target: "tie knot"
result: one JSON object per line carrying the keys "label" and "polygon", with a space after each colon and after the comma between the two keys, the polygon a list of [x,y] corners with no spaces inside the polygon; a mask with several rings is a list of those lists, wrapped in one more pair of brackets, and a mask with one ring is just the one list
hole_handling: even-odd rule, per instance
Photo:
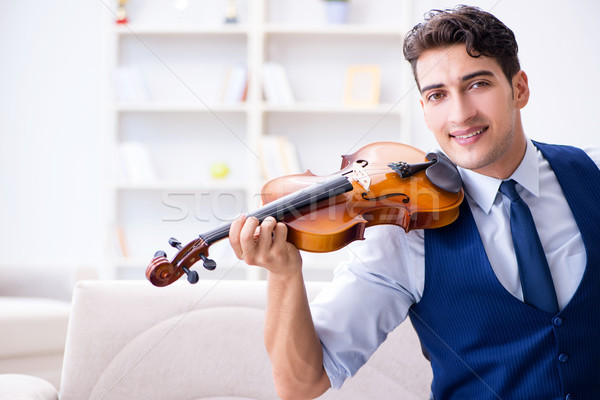
{"label": "tie knot", "polygon": [[507,181],[503,181],[500,186],[500,192],[506,196],[512,201],[514,201],[520,199],[520,197],[516,189],[515,184],[516,182],[511,179]]}

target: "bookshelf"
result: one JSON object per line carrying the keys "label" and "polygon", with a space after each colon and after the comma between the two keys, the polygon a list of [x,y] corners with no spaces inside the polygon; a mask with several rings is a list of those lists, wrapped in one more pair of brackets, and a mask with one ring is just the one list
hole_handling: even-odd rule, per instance
{"label": "bookshelf", "polygon": [[[412,18],[410,1],[383,0],[376,3],[353,0],[347,24],[329,24],[324,20],[323,1],[259,0],[236,1],[238,22],[233,24],[222,23],[227,1],[176,2],[183,10],[158,0],[128,2],[128,24],[124,26],[107,21],[109,43],[112,55],[107,68],[114,94],[112,102],[107,106],[108,123],[107,142],[111,150],[112,170],[107,187],[107,200],[111,205],[107,221],[107,242],[112,255],[103,276],[120,279],[140,279],[155,250],[164,249],[170,258],[175,252],[166,242],[172,235],[185,244],[202,232],[260,206],[260,188],[265,179],[265,143],[281,137],[288,143],[300,167],[326,176],[339,169],[342,154],[348,154],[373,141],[388,140],[410,142],[410,106],[404,98],[412,83],[409,65],[403,60],[401,49],[403,35]],[[345,76],[350,65],[377,65],[381,72],[380,96],[377,104],[361,107],[344,106]],[[219,264],[214,272],[198,270],[202,279],[259,279],[265,276],[262,270],[244,265],[236,259],[225,241],[211,247],[210,254]],[[330,279],[334,265],[346,254],[342,251],[328,254],[305,254],[305,279]],[[277,65],[284,73],[291,101],[271,101],[266,86],[268,64]],[[225,165],[228,172],[223,179],[210,174],[215,165]],[[238,102],[240,65],[246,69],[242,98]],[[285,156],[277,155],[273,161],[289,163]],[[233,79],[236,67],[239,78]],[[135,149],[127,155],[127,147]]]}

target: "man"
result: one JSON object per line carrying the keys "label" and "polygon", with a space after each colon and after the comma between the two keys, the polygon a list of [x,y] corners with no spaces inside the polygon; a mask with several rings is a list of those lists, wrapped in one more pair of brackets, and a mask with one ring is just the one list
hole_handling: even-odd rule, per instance
{"label": "man", "polygon": [[410,61],[420,93],[425,120],[443,151],[458,165],[466,194],[458,220],[445,228],[405,233],[394,225],[368,228],[367,239],[353,247],[354,259],[338,267],[333,283],[309,307],[303,285],[300,254],[286,239],[286,227],[269,217],[259,227],[257,219],[241,217],[231,225],[230,240],[238,258],[270,270],[265,342],[272,361],[277,391],[282,398],[314,398],[331,387],[340,387],[346,378],[353,375],[385,338],[408,315],[414,325],[433,370],[432,397],[439,399],[551,399],[594,398],[600,391],[600,249],[600,215],[593,206],[600,193],[599,154],[564,146],[543,145],[526,139],[519,113],[529,99],[528,77],[519,67],[514,33],[492,15],[472,7],[460,6],[453,10],[432,11],[424,23],[417,25],[405,38],[404,55]]}

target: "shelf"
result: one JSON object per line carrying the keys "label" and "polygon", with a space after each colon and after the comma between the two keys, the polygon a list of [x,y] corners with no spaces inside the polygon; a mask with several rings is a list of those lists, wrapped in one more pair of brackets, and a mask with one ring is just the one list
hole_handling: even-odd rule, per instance
{"label": "shelf", "polygon": [[[394,27],[384,27],[373,25],[348,24],[344,25],[319,25],[315,26],[305,25],[271,24],[265,26],[263,32],[267,35],[285,35],[312,36],[326,35],[333,36],[351,36],[374,37],[383,36],[396,37],[400,39],[404,36],[405,32]],[[241,25],[205,27],[172,27],[140,26],[130,25],[126,27],[116,27],[111,31],[119,36],[182,36],[186,35],[197,36],[224,36],[228,35],[237,36],[243,36],[249,34],[250,30],[245,26]]]}
{"label": "shelf", "polygon": [[359,114],[373,114],[377,115],[400,114],[400,109],[399,105],[391,104],[382,104],[371,107],[355,107],[332,104],[308,103],[299,103],[288,106],[276,106],[265,104],[263,107],[263,111],[269,113],[303,113],[326,114],[350,114],[354,115]]}
{"label": "shelf", "polygon": [[155,26],[131,25],[124,26],[115,26],[112,32],[120,36],[137,36],[141,35],[148,36],[154,35],[159,36],[201,35],[208,36],[233,35],[246,35],[248,32],[248,27],[244,25],[229,25],[197,27],[187,26],[161,27]]}
{"label": "shelf", "polygon": [[[264,112],[271,113],[291,113],[340,114],[400,114],[399,105],[390,103],[381,104],[370,107],[362,107],[346,106],[341,104],[321,103],[297,103],[287,106],[279,106],[263,103],[261,107]],[[240,113],[244,113],[248,112],[248,107],[246,104],[238,105],[211,105],[205,106],[200,104],[196,105],[192,104],[155,104],[149,103],[141,104],[117,104],[113,105],[113,109],[117,112],[125,113],[129,112],[150,113]]]}
{"label": "shelf", "polygon": [[347,24],[343,25],[315,25],[317,26],[303,25],[269,24],[264,29],[265,34],[272,35],[283,35],[314,36],[322,35],[329,36],[350,36],[373,37],[383,36],[396,37],[400,39],[404,36],[405,32],[399,29],[392,27],[382,27],[374,25]]}
{"label": "shelf", "polygon": [[247,104],[243,103],[231,105],[223,104],[206,104],[197,103],[193,104],[187,103],[183,104],[169,103],[133,103],[129,104],[122,103],[112,105],[114,111],[119,112],[138,112],[142,113],[146,112],[151,113],[159,112],[172,113],[180,112],[187,113],[194,112],[203,113],[246,113],[248,110]]}

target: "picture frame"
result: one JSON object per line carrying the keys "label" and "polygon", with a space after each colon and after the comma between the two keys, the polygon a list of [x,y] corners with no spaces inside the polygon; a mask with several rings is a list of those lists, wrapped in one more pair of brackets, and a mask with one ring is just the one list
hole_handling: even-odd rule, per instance
{"label": "picture frame", "polygon": [[381,68],[377,65],[352,65],[348,67],[346,74],[344,94],[344,105],[354,107],[372,107],[378,105],[379,101],[381,84]]}

